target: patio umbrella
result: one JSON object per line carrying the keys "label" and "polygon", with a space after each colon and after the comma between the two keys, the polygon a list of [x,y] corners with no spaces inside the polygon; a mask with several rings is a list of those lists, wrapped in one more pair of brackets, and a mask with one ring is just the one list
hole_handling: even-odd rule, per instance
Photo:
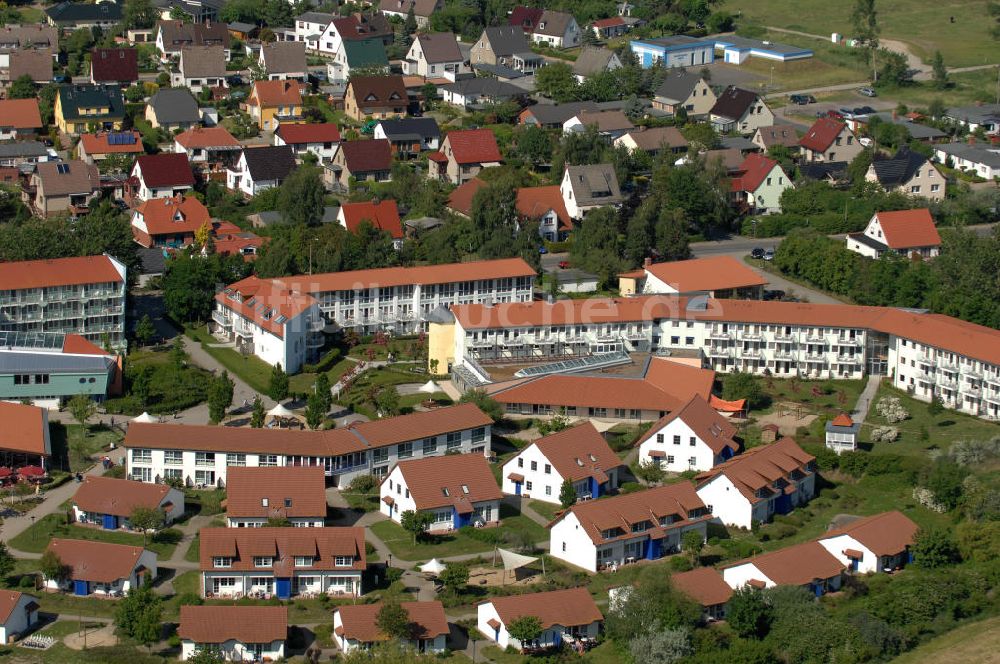
{"label": "patio umbrella", "polygon": [[267,417],[290,418],[296,418],[297,416],[295,413],[279,403],[267,413]]}
{"label": "patio umbrella", "polygon": [[131,420],[132,422],[147,423],[154,423],[158,422],[157,418],[144,411],[142,414],[136,417]]}
{"label": "patio umbrella", "polygon": [[440,386],[436,384],[432,379],[427,382],[419,388],[419,392],[431,394],[442,391],[441,390]]}
{"label": "patio umbrella", "polygon": [[0,467],[0,479],[4,479],[14,475],[14,471],[10,468],[6,467]]}
{"label": "patio umbrella", "polygon": [[435,558],[418,567],[422,572],[435,575],[440,574],[445,568],[445,564],[444,564]]}
{"label": "patio umbrella", "polygon": [[17,470],[17,474],[22,477],[42,477],[46,475],[46,471],[42,468],[38,466],[26,466]]}

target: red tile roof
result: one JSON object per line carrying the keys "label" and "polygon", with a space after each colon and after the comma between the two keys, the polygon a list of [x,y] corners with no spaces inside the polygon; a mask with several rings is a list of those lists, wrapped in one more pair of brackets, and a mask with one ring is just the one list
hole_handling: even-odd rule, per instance
{"label": "red tile roof", "polygon": [[101,255],[95,256],[74,257],[25,261],[0,262],[0,283],[4,289],[14,290],[49,287],[107,283],[120,283],[124,281],[109,257]]}
{"label": "red tile roof", "polygon": [[[516,206],[519,214],[528,219],[536,220],[551,211],[555,212],[559,220],[559,227],[563,230],[572,230],[572,223],[567,211],[558,184],[549,186],[527,187],[519,188],[516,193]],[[449,198],[449,206],[451,206],[451,198]]]}
{"label": "red tile roof", "polygon": [[137,48],[95,48],[91,54],[92,76],[95,83],[107,82],[109,83],[138,81],[138,75]]}
{"label": "red tile roof", "polygon": [[556,625],[564,627],[581,626],[604,620],[603,616],[585,586],[568,589],[491,598],[488,602],[492,604],[501,620],[507,626],[521,616],[534,616],[540,620],[544,630]]}
{"label": "red tile roof", "polygon": [[829,531],[816,539],[821,540],[840,535],[848,535],[879,556],[895,555],[905,551],[907,547],[912,545],[918,526],[901,512],[895,510],[856,520],[844,526]]}
{"label": "red tile roof", "polygon": [[492,420],[476,406],[470,403],[461,403],[455,405],[430,411],[418,411],[402,416],[352,423],[348,429],[362,438],[370,446],[381,446],[420,439],[426,437],[473,428],[486,426],[492,424]]}
{"label": "red tile roof", "polygon": [[575,482],[584,478],[595,477],[602,483],[607,481],[607,471],[624,464],[610,447],[604,438],[588,420],[587,422],[541,438],[532,443],[544,456],[561,477]]}
{"label": "red tile roof", "polygon": [[[772,486],[775,481],[781,479],[788,481],[792,472],[808,473],[806,466],[815,460],[813,456],[802,450],[792,438],[784,437],[775,442],[750,449],[732,459],[696,476],[695,481],[699,488],[720,475],[724,475],[751,504],[772,498],[778,490]],[[759,490],[763,490],[763,495],[759,497],[755,494]]]}
{"label": "red tile roof", "polygon": [[49,543],[46,550],[55,553],[63,564],[72,568],[70,579],[108,583],[129,577],[139,564],[140,557],[145,550],[141,547],[86,540],[52,538]]}
{"label": "red tile roof", "polygon": [[452,210],[467,217],[471,217],[472,201],[476,193],[481,188],[486,186],[486,182],[478,178],[473,178],[460,185],[451,192],[448,198],[447,207]]}
{"label": "red tile roof", "polygon": [[[18,591],[13,591],[5,590],[0,592],[0,624],[6,623],[24,594]],[[30,604],[34,604],[37,610],[38,604],[33,601]]]}
{"label": "red tile roof", "polygon": [[[334,569],[361,571],[366,570],[365,529],[360,527],[335,527],[313,528],[280,527],[274,528],[237,528],[209,527],[200,529],[200,570],[207,571],[214,569],[213,557],[233,557],[231,571],[259,571],[254,562],[254,556],[269,556],[273,558],[276,575],[290,576],[286,573],[278,574],[278,569],[285,567],[290,569],[295,556],[310,556],[314,558],[312,570],[329,571]],[[336,556],[351,556],[354,562],[348,567],[335,565]]]}
{"label": "red tile roof", "polygon": [[287,635],[287,606],[199,606],[185,605],[180,607],[180,619],[176,634],[183,639],[192,641],[197,644],[222,644],[229,640],[235,640],[245,644],[256,643],[270,643],[274,641],[283,641]]}
{"label": "red tile roof", "polygon": [[186,153],[162,153],[153,155],[144,155],[137,158],[133,173],[140,174],[147,187],[194,186],[194,176]]}
{"label": "red tile roof", "polygon": [[128,518],[136,507],[157,509],[170,490],[170,486],[129,480],[87,475],[79,486],[73,498],[73,503],[83,511],[100,514],[109,514]]}
{"label": "red tile roof", "polygon": [[842,130],[846,128],[846,124],[832,117],[821,117],[816,120],[799,142],[801,146],[814,152],[825,152],[840,134]]}
{"label": "red tile roof", "polygon": [[[278,337],[284,337],[284,323],[308,310],[317,301],[311,296],[294,289],[287,288],[279,280],[263,280],[253,275],[229,286],[215,296],[216,301],[237,314],[252,321],[257,325]],[[235,299],[236,293],[242,297],[242,302]],[[286,321],[278,322],[279,317],[284,317]]]}
{"label": "red tile roof", "polygon": [[338,142],[342,139],[337,125],[333,123],[322,123],[320,124],[281,124],[275,132],[279,136],[289,145],[300,144]]}
{"label": "red tile roof", "polygon": [[[339,613],[342,625],[337,628],[339,636],[363,643],[372,643],[380,641],[386,641],[391,638],[380,631],[377,625],[377,617],[383,603],[344,605],[335,609],[335,613]],[[423,601],[421,602],[400,602],[400,606],[407,612],[409,618],[410,640],[432,639],[438,636],[449,634],[448,622],[441,601]]]}
{"label": "red tile roof", "polygon": [[226,147],[235,148],[241,147],[240,142],[224,127],[219,125],[214,127],[196,127],[180,133],[175,137],[175,141],[187,149],[203,148],[222,148]]}
{"label": "red tile roof", "polygon": [[39,407],[12,402],[0,401],[0,421],[2,425],[0,429],[0,450],[31,454],[48,455],[52,452],[49,436],[47,411]]}
{"label": "red tile roof", "polygon": [[757,190],[774,168],[779,165],[775,161],[756,153],[752,153],[747,156],[739,167],[739,174],[732,179],[731,188],[733,192],[753,192]]}
{"label": "red tile roof", "polygon": [[362,222],[366,221],[370,223],[376,228],[388,232],[393,239],[400,239],[404,236],[396,202],[392,199],[387,199],[376,203],[369,201],[343,204],[341,210],[347,230],[353,233],[357,232]]}
{"label": "red tile roof", "polygon": [[599,19],[592,22],[592,27],[603,28],[607,28],[625,24],[624,19],[619,16],[614,17]]}
{"label": "red tile roof", "polygon": [[676,573],[671,576],[671,582],[674,587],[697,602],[703,607],[709,607],[724,604],[731,598],[733,590],[724,580],[721,574],[716,570],[710,567],[701,567],[686,572]]}
{"label": "red tile roof", "polygon": [[132,136],[132,143],[117,142],[109,143],[111,132],[102,132],[95,134],[83,134],[80,138],[81,145],[88,155],[131,153],[140,154],[145,153],[140,133],[136,131],[128,132],[114,132],[116,136],[122,133]]}
{"label": "red tile roof", "polygon": [[767,280],[743,262],[732,256],[723,255],[717,256],[669,262],[653,263],[643,269],[662,282],[676,289],[678,293],[691,293],[705,291],[725,290],[767,285]]}
{"label": "red tile roof", "polygon": [[37,98],[29,99],[0,99],[0,127],[11,127],[19,130],[38,129],[42,128],[42,123]]}
{"label": "red tile roof", "polygon": [[303,103],[298,81],[269,80],[258,80],[253,83],[253,87],[248,103],[255,105],[268,106],[299,105]]}
{"label": "red tile roof", "polygon": [[845,413],[841,413],[832,420],[831,424],[834,426],[845,427],[850,427],[854,425],[853,421],[849,415]]}
{"label": "red tile roof", "polygon": [[728,447],[735,452],[740,448],[734,437],[738,430],[729,420],[721,415],[700,395],[695,395],[680,409],[660,419],[634,444],[637,447],[651,438],[665,426],[674,420],[679,419],[685,424],[716,454],[721,454],[723,450]]}
{"label": "red tile roof", "polygon": [[508,25],[524,28],[526,32],[530,32],[534,30],[541,18],[544,10],[540,8],[522,6],[518,5],[512,10],[509,16]]}
{"label": "red tile roof", "polygon": [[875,216],[881,225],[886,245],[893,249],[905,249],[919,247],[941,246],[941,239],[930,213],[929,209],[925,208],[887,212],[877,212]]}
{"label": "red tile roof", "polygon": [[277,518],[314,517],[325,519],[327,508],[325,489],[325,472],[322,466],[285,466],[281,467],[229,467],[227,471],[226,498],[227,516],[231,518]]}
{"label": "red tile roof", "polygon": [[796,586],[807,585],[818,579],[827,579],[839,576],[846,567],[815,540],[782,548],[734,563],[726,565],[723,569],[727,569],[741,565],[752,564],[777,585],[789,585]]}
{"label": "red tile roof", "polygon": [[453,506],[459,514],[471,513],[476,502],[502,500],[502,495],[488,461],[482,454],[470,453],[425,458],[399,462],[397,466],[418,511]]}
{"label": "red tile roof", "polygon": [[[211,220],[208,210],[197,198],[179,195],[171,198],[154,198],[144,201],[136,210],[132,228],[137,241],[144,246],[149,247],[153,245],[155,237],[163,235],[172,236],[180,234],[193,234]],[[137,224],[144,223],[144,229]]]}
{"label": "red tile roof", "polygon": [[66,354],[91,355],[110,356],[111,354],[79,335],[75,334],[66,334],[64,338],[62,352]]}
{"label": "red tile roof", "polygon": [[346,141],[339,144],[338,150],[342,153],[344,162],[348,170],[354,174],[372,171],[389,171],[392,166],[392,154],[391,143],[386,139]]}
{"label": "red tile roof", "polygon": [[493,131],[489,129],[472,129],[448,132],[444,142],[451,148],[452,154],[457,163],[462,164],[489,163],[500,162],[502,158]]}

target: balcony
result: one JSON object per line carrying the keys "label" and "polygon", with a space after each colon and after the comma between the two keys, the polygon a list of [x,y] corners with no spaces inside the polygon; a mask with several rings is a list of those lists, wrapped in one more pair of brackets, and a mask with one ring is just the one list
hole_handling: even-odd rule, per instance
{"label": "balcony", "polygon": [[811,332],[807,334],[806,339],[807,343],[817,343],[821,344],[826,342],[826,339],[825,335]]}
{"label": "balcony", "polygon": [[964,395],[976,398],[980,397],[982,393],[982,388],[978,386],[971,385],[967,383],[963,383],[960,388],[960,393]]}
{"label": "balcony", "polygon": [[937,376],[936,384],[939,386],[951,389],[955,389],[959,386],[957,380],[948,377],[942,374]]}
{"label": "balcony", "polygon": [[223,327],[228,328],[232,327],[232,321],[229,317],[222,313],[218,311],[213,311],[212,316],[213,321],[219,325]]}
{"label": "balcony", "polygon": [[987,402],[995,404],[1000,404],[1000,391],[983,391],[982,398]]}
{"label": "balcony", "polygon": [[789,349],[779,349],[774,350],[774,355],[775,359],[782,360],[797,360],[797,354],[795,350]]}
{"label": "balcony", "polygon": [[861,355],[838,355],[837,358],[838,363],[842,364],[846,364],[855,365],[860,364],[861,360]]}
{"label": "balcony", "polygon": [[984,375],[980,367],[976,365],[962,365],[960,369],[961,374],[980,378]]}
{"label": "balcony", "polygon": [[985,383],[999,387],[1000,387],[1000,375],[995,375],[985,374],[984,379]]}
{"label": "balcony", "polygon": [[306,346],[309,348],[318,348],[323,346],[325,342],[325,337],[321,334],[315,334],[307,336]]}
{"label": "balcony", "polygon": [[758,341],[762,339],[762,333],[758,331],[744,331],[739,334],[739,338],[742,340],[747,340]]}
{"label": "balcony", "polygon": [[795,336],[793,333],[784,331],[779,331],[774,334],[774,339],[777,341],[795,341]]}
{"label": "balcony", "polygon": [[742,359],[763,359],[764,355],[763,349],[757,348],[745,348],[738,351],[738,356]]}
{"label": "balcony", "polygon": [[917,362],[922,365],[929,366],[936,366],[936,363],[934,359],[927,355],[922,355],[917,358]]}
{"label": "balcony", "polygon": [[733,358],[733,350],[729,348],[711,347],[707,349],[706,353],[708,357],[719,358]]}
{"label": "balcony", "polygon": [[307,327],[308,331],[317,332],[321,332],[325,327],[325,321],[321,318],[319,319],[314,319],[310,320]]}
{"label": "balcony", "polygon": [[835,346],[852,347],[858,347],[860,344],[860,339],[856,338],[838,338],[834,343]]}
{"label": "balcony", "polygon": [[821,363],[825,364],[827,360],[826,355],[822,353],[818,353],[808,352],[805,357],[805,361],[811,363]]}
{"label": "balcony", "polygon": [[734,335],[732,333],[718,332],[714,331],[709,334],[709,339],[713,340],[726,341],[730,341],[734,339]]}

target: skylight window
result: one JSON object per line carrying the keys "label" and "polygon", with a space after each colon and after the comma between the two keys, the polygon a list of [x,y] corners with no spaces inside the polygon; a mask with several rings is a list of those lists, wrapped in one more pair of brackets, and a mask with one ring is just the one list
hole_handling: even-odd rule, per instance
{"label": "skylight window", "polygon": [[469,494],[469,489],[467,485],[463,484],[461,487],[464,494]]}

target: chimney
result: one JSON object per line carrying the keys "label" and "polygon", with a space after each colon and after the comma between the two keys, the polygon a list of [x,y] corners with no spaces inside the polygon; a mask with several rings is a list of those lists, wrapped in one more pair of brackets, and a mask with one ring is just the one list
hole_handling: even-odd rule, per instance
{"label": "chimney", "polygon": [[644,260],[643,265],[644,270],[648,268],[652,265],[652,261],[651,257],[646,257]]}

